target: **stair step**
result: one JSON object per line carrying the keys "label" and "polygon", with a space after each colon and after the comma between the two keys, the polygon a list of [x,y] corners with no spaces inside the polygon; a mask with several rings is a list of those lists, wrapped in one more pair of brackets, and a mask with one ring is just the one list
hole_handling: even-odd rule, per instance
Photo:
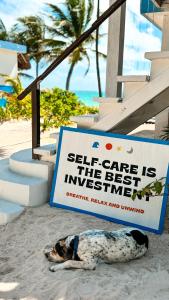
{"label": "stair step", "polygon": [[9,169],[9,165],[6,165],[4,162],[0,161],[0,167],[1,171],[0,176],[0,197],[6,200],[23,205],[24,206],[37,206],[47,202],[48,198],[48,181],[42,178],[32,177],[18,174],[14,172]]}
{"label": "stair step", "polygon": [[117,76],[117,82],[143,82],[150,81],[150,76],[146,75],[126,75],[124,76]]}
{"label": "stair step", "polygon": [[161,74],[161,73],[169,68],[169,51],[164,51],[160,52],[149,52],[145,53],[145,58],[151,61],[152,61],[151,68],[151,77],[152,81],[154,79]]}
{"label": "stair step", "polygon": [[169,59],[169,51],[156,51],[154,52],[146,52],[144,55],[145,58],[151,60],[151,61],[157,59]]}
{"label": "stair step", "polygon": [[[19,174],[41,178],[48,180],[51,172],[52,174],[53,172],[53,164],[50,162],[35,160],[32,159],[32,149],[26,149],[17,152],[11,155],[11,157],[9,159],[9,166],[10,170]],[[56,150],[56,145],[52,145],[51,147],[55,147]]]}
{"label": "stair step", "polygon": [[114,98],[106,97],[108,98],[104,97],[97,97],[92,100],[95,102],[96,102],[104,104],[116,104],[121,102],[123,100],[120,98]]}
{"label": "stair step", "polygon": [[21,214],[24,210],[25,209],[21,206],[17,204],[7,201],[3,199],[0,199],[0,225],[4,225],[10,222],[11,222]]}
{"label": "stair step", "polygon": [[103,118],[104,117],[108,114],[114,111],[118,107],[121,105],[122,105],[122,99],[120,98],[115,98],[111,97],[113,98],[99,97],[101,98],[94,98],[94,101],[99,103],[99,118]]}
{"label": "stair step", "polygon": [[99,115],[97,114],[90,114],[86,115],[74,116],[70,117],[70,120],[73,122],[78,123],[78,127],[83,128],[89,128],[93,125],[98,121]]}
{"label": "stair step", "polygon": [[139,126],[144,123],[148,120],[155,116],[168,107],[169,91],[169,67],[164,71],[162,72],[152,80],[148,83],[145,83],[145,86],[139,90],[118,108],[114,112],[109,114],[103,118],[98,121],[91,129],[96,130],[106,131],[119,133],[123,134],[127,134],[129,133]]}
{"label": "stair step", "polygon": [[33,153],[37,155],[43,156],[47,155],[48,156],[52,156],[56,154],[56,146],[55,144],[53,145],[47,145],[35,148],[34,150],[33,148]]}

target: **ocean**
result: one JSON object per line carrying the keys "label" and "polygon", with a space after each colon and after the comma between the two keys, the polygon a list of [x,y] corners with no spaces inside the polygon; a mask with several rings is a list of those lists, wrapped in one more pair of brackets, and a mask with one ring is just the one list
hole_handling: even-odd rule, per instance
{"label": "ocean", "polygon": [[[79,98],[82,102],[88,106],[93,106],[98,107],[98,103],[93,101],[93,98],[98,97],[98,92],[96,91],[73,91]],[[1,100],[0,98],[0,106],[3,107],[5,106],[4,99],[3,97]]]}
{"label": "ocean", "polygon": [[78,96],[80,100],[88,106],[93,106],[97,107],[99,105],[98,103],[93,101],[93,98],[98,97],[99,97],[98,92],[96,91],[74,91],[74,93]]}

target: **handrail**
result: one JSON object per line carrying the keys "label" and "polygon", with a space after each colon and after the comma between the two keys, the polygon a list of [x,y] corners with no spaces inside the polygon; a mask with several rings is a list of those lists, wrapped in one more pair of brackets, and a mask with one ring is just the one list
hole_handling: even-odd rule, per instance
{"label": "handrail", "polygon": [[27,96],[37,85],[39,83],[47,77],[57,66],[75,50],[80,44],[84,41],[97,29],[98,29],[101,24],[109,17],[120,7],[127,1],[125,0],[118,0],[108,8],[92,25],[87,31],[86,31],[69,46],[62,54],[58,56],[48,68],[30,84],[18,97],[18,100],[21,100]]}

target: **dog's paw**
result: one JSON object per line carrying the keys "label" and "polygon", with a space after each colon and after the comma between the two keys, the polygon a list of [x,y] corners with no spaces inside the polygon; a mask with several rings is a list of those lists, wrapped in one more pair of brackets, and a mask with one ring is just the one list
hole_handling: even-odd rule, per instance
{"label": "dog's paw", "polygon": [[57,266],[53,265],[49,267],[49,270],[52,272],[56,272],[57,268]]}

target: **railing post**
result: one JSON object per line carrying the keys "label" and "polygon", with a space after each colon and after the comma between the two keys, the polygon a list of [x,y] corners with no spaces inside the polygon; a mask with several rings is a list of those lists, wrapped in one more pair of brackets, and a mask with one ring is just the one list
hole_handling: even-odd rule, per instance
{"label": "railing post", "polygon": [[39,147],[40,147],[40,83],[38,82],[34,87],[32,90],[31,96],[32,98],[32,159],[38,159],[38,156],[33,153],[33,149]]}

